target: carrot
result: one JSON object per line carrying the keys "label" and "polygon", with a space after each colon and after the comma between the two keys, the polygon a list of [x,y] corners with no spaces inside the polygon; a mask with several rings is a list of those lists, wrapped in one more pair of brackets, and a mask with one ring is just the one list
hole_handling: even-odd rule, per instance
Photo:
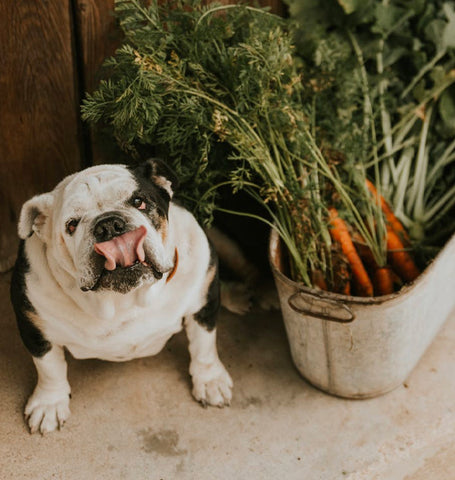
{"label": "carrot", "polygon": [[406,249],[396,232],[389,227],[387,230],[387,249],[391,264],[393,268],[403,281],[410,282],[416,279],[420,274],[420,272],[409,253]]}
{"label": "carrot", "polygon": [[351,286],[349,281],[346,281],[342,289],[341,293],[345,295],[350,295],[351,293]]}
{"label": "carrot", "polygon": [[400,221],[395,215],[392,209],[382,195],[379,195],[375,187],[372,182],[366,179],[366,184],[368,188],[381,208],[384,213],[386,221],[393,230],[401,239],[401,240],[405,246],[409,246],[411,243],[409,236],[406,230]]}
{"label": "carrot", "polygon": [[398,291],[403,286],[403,282],[401,278],[391,269],[392,280],[393,282],[395,291]]}
{"label": "carrot", "polygon": [[378,266],[373,254],[370,248],[367,244],[362,236],[357,232],[353,232],[352,236],[353,242],[358,253],[367,270],[372,271],[379,267]]}
{"label": "carrot", "polygon": [[366,185],[375,198],[384,213],[387,224],[387,247],[389,258],[393,268],[403,281],[410,282],[419,276],[420,272],[410,254],[405,249],[410,246],[411,242],[408,233],[393,212],[391,208],[383,197],[379,195],[374,185],[368,180],[366,180]]}
{"label": "carrot", "polygon": [[385,295],[390,294],[394,292],[394,282],[393,273],[389,265],[384,267],[380,267],[375,270],[373,278],[374,287],[375,295]]}
{"label": "carrot", "polygon": [[321,270],[313,270],[312,273],[312,280],[313,286],[314,286],[322,290],[327,291],[328,289],[324,276]]}
{"label": "carrot", "polygon": [[378,265],[371,250],[366,243],[363,238],[358,232],[354,232],[352,236],[356,249],[367,270],[372,276],[374,290],[374,294],[378,296],[390,294],[395,290],[396,276],[389,265],[381,266]]}
{"label": "carrot", "polygon": [[329,210],[329,221],[331,226],[330,233],[333,240],[338,242],[351,267],[352,275],[356,283],[357,290],[359,295],[368,296],[373,296],[373,285],[355,248],[347,227],[345,223],[338,215],[337,210],[332,206]]}

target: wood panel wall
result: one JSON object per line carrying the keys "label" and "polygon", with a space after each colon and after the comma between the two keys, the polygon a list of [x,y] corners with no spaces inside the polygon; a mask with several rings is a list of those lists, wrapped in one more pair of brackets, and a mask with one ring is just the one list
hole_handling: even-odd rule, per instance
{"label": "wood panel wall", "polygon": [[[121,32],[116,26],[114,15],[114,0],[75,0],[75,19],[79,60],[79,67],[82,72],[81,82],[83,91],[92,92],[98,84],[100,79],[100,68],[105,58],[111,56],[121,41]],[[84,133],[87,144],[86,149],[93,164],[110,163],[115,160],[116,146],[111,144],[95,133],[88,126],[84,124]]]}
{"label": "wood panel wall", "polygon": [[[80,123],[79,106],[84,91],[93,91],[98,83],[100,67],[104,59],[113,53],[120,40],[120,33],[116,26],[113,14],[114,0],[15,0],[0,2],[0,220],[0,271],[5,271],[12,266],[16,253],[18,241],[16,227],[21,207],[24,201],[36,194],[50,190],[66,175],[90,164],[115,160],[115,147],[107,145]],[[284,14],[282,0],[260,0],[261,6],[270,6],[273,13]],[[224,4],[235,3],[235,0],[220,0]]]}
{"label": "wood panel wall", "polygon": [[11,266],[16,254],[17,244],[16,224],[22,203],[34,194],[51,189],[63,177],[81,167],[81,154],[79,138],[78,99],[73,47],[71,6],[69,0],[49,0],[45,1],[0,1],[0,205],[0,272]]}

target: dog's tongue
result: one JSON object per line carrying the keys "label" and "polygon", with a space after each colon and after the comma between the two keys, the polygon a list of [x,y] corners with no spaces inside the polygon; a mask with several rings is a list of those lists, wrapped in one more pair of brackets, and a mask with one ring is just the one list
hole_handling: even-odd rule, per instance
{"label": "dog's tongue", "polygon": [[147,231],[143,225],[138,228],[116,237],[108,241],[97,243],[94,246],[95,251],[106,258],[105,269],[112,271],[119,265],[123,267],[127,267],[133,265],[138,259],[141,263],[145,261],[145,255],[143,245]]}

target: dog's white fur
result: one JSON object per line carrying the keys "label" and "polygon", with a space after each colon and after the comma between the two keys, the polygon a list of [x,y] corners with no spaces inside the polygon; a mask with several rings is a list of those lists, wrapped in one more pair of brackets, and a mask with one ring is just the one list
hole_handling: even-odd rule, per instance
{"label": "dog's white fur", "polygon": [[[193,396],[204,404],[223,406],[231,401],[232,380],[219,359],[216,347],[216,330],[206,328],[193,317],[205,305],[210,280],[210,248],[205,234],[192,215],[185,209],[171,202],[169,208],[167,231],[161,236],[149,222],[144,222],[142,213],[127,208],[134,225],[144,225],[147,229],[146,241],[148,250],[165,273],[162,279],[145,282],[127,293],[120,293],[107,289],[99,291],[82,291],[81,287],[90,282],[88,257],[94,246],[88,230],[94,217],[107,211],[123,209],[127,197],[138,187],[131,173],[123,166],[104,165],[91,168],[67,178],[52,192],[35,197],[24,205],[19,224],[19,234],[25,240],[25,251],[30,267],[25,279],[27,297],[35,311],[28,316],[52,345],[52,349],[40,357],[33,357],[38,374],[37,385],[26,406],[25,412],[31,431],[49,432],[61,426],[69,416],[69,394],[64,347],[76,358],[98,358],[113,361],[121,361],[158,354],[171,336],[185,327],[187,333],[191,358],[190,371],[193,382]],[[64,231],[65,220],[72,215],[83,217],[71,239]],[[170,282],[165,282],[173,264],[176,247],[178,251],[178,266]],[[171,189],[165,177],[160,177],[163,188]]]}

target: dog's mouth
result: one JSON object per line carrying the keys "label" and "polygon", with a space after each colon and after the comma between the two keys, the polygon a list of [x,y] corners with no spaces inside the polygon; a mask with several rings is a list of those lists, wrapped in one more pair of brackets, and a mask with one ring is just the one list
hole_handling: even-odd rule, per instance
{"label": "dog's mouth", "polygon": [[117,267],[121,267],[125,268],[130,267],[136,263],[141,263],[146,266],[149,266],[145,260],[144,242],[147,232],[145,226],[141,226],[136,229],[115,237],[107,241],[96,243],[94,247],[95,252],[104,257],[105,261],[104,268],[109,271],[114,271]]}
{"label": "dog's mouth", "polygon": [[118,290],[118,285],[122,285],[121,289],[126,291],[136,286],[140,278],[146,277],[160,280],[168,270],[157,267],[152,260],[148,258],[144,249],[144,242],[147,234],[147,230],[143,225],[133,230],[129,231],[110,240],[94,244],[94,250],[100,257],[104,257],[104,264],[100,273],[94,284],[88,287],[81,288],[85,291],[91,290],[93,291],[102,288],[111,288]]}

